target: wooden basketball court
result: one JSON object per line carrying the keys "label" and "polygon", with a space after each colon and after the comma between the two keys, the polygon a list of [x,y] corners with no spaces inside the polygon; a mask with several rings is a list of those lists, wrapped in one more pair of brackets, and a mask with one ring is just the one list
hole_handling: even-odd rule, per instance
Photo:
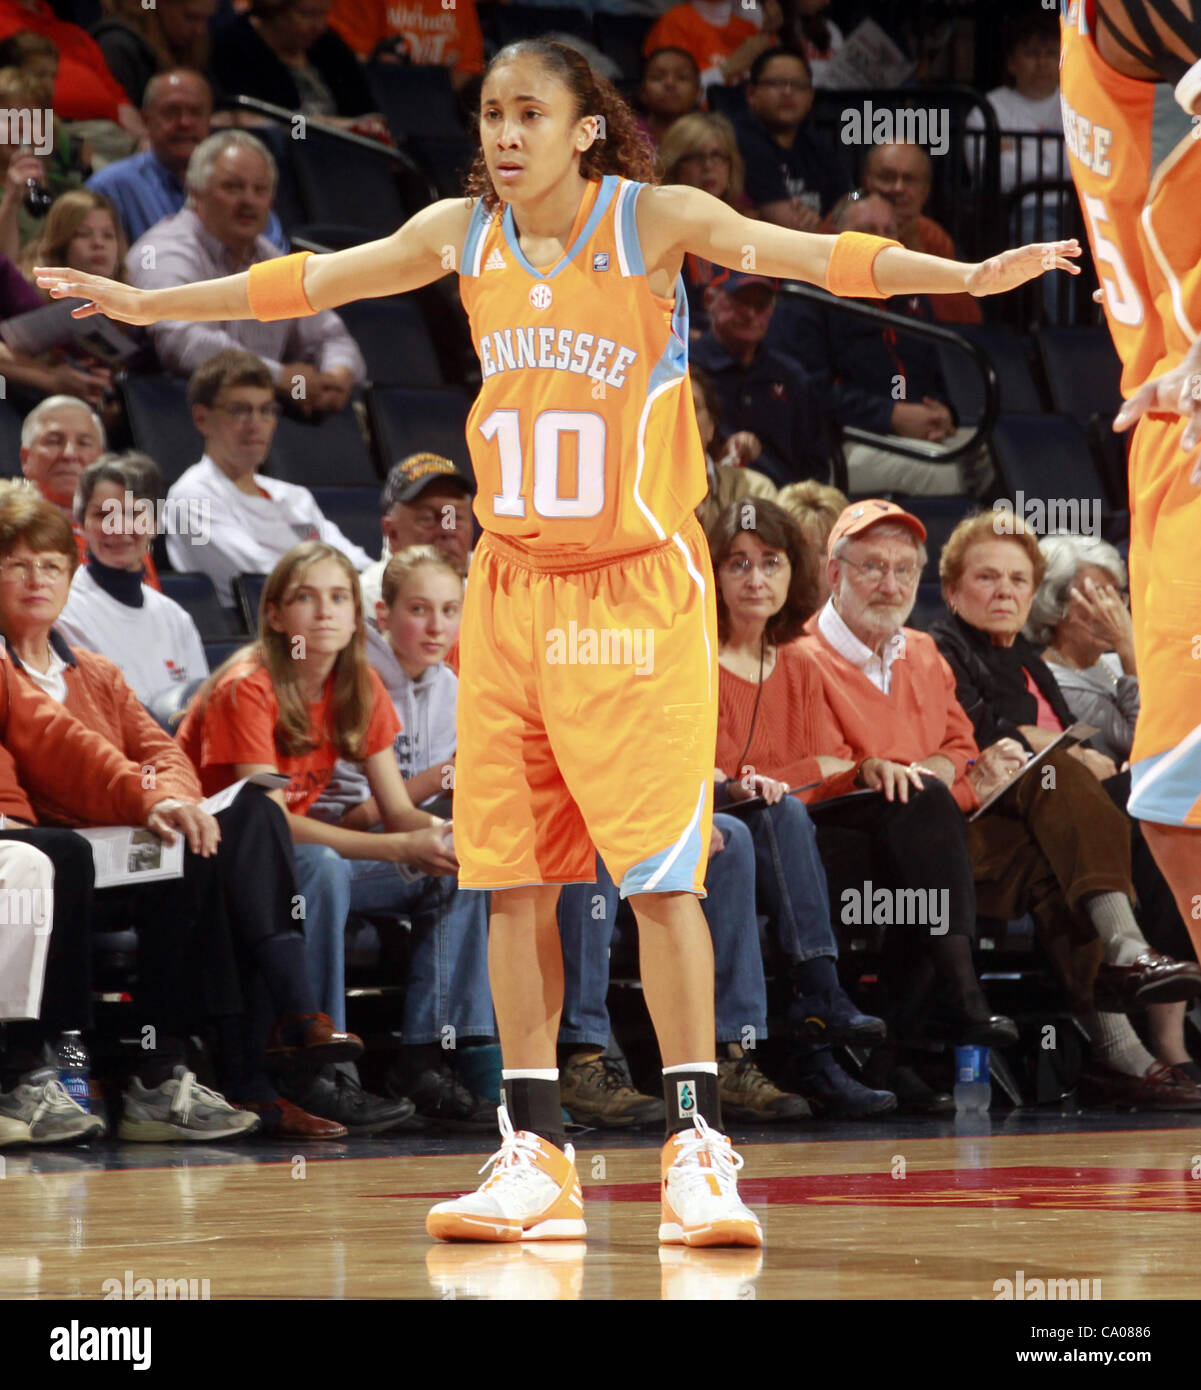
{"label": "wooden basketball court", "polygon": [[989,1134],[956,1133],[955,1124],[903,1121],[871,1129],[835,1123],[733,1136],[746,1160],[740,1188],[763,1222],[768,1246],[761,1252],[660,1250],[656,1234],[658,1137],[584,1133],[575,1138],[589,1230],[587,1243],[525,1246],[434,1245],[423,1230],[431,1202],[476,1187],[487,1142],[417,1136],[301,1146],[250,1142],[225,1148],[104,1144],[88,1149],[6,1150],[0,1189],[0,1298],[109,1300],[175,1292],[212,1299],[634,1299],[995,1300],[1010,1284],[1029,1300],[1041,1279],[1053,1298],[1194,1299],[1201,1293],[1197,1251],[1201,1201],[1201,1130],[1185,1116],[1055,1116],[1018,1112],[984,1122]]}

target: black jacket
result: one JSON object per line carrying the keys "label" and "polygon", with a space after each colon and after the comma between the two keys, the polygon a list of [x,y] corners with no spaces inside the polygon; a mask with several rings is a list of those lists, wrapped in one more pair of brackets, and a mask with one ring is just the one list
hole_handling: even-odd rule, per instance
{"label": "black jacket", "polygon": [[1053,675],[1034,646],[1019,634],[1012,647],[993,646],[987,633],[972,626],[957,615],[949,613],[931,623],[927,629],[956,676],[957,697],[972,722],[978,746],[983,749],[1006,736],[1031,749],[1018,726],[1037,724],[1037,702],[1026,685],[1026,670],[1065,728],[1075,721]]}

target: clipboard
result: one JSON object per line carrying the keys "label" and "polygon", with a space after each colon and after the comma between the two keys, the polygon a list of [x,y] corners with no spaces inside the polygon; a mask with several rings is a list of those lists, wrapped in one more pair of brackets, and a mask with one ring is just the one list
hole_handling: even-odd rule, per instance
{"label": "clipboard", "polygon": [[1073,723],[1051,742],[1039,752],[1035,753],[998,788],[968,817],[969,822],[975,820],[985,812],[1017,782],[1051,753],[1062,747],[1066,748],[1085,741],[1099,731],[1096,727],[1083,723]]}
{"label": "clipboard", "polygon": [[[761,810],[768,805],[761,794],[738,801],[733,801],[720,808],[715,808],[715,814],[739,816],[749,812]],[[797,787],[791,787],[787,795],[806,791],[821,785],[821,781],[817,780]]]}

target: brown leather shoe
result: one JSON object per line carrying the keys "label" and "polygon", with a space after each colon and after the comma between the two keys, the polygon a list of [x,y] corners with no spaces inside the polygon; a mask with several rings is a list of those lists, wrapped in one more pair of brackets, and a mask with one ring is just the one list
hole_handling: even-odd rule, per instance
{"label": "brown leather shoe", "polygon": [[1201,1087],[1163,1063],[1157,1062],[1142,1077],[1123,1074],[1104,1064],[1090,1061],[1083,1067],[1080,1078],[1080,1099],[1084,1105],[1111,1105],[1158,1111],[1201,1111]]}
{"label": "brown leather shoe", "polygon": [[[282,1017],[275,1026],[266,1050],[270,1057],[295,1059],[316,1065],[354,1060],[363,1054],[363,1042],[357,1035],[335,1031],[331,1017],[323,1013]],[[296,1030],[301,1040],[298,1044],[285,1042],[284,1037],[285,1030]]]}
{"label": "brown leather shoe", "polygon": [[1099,1011],[1129,1012],[1144,1008],[1151,1004],[1185,1001],[1201,995],[1201,968],[1194,962],[1181,962],[1148,949],[1139,955],[1133,963],[1125,966],[1101,965],[1094,988],[1095,1007]]}
{"label": "brown leather shoe", "polygon": [[348,1132],[344,1125],[312,1115],[281,1097],[269,1102],[249,1103],[235,1107],[256,1113],[260,1116],[260,1137],[274,1138],[281,1137],[309,1139],[333,1139],[346,1136]]}

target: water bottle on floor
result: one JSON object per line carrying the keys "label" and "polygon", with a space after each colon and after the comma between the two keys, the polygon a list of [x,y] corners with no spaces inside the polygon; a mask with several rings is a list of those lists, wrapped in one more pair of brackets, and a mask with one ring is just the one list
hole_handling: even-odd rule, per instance
{"label": "water bottle on floor", "polygon": [[989,1048],[976,1046],[963,1046],[955,1048],[955,1074],[954,1097],[957,1114],[988,1113],[991,1097],[991,1083],[989,1067]]}
{"label": "water bottle on floor", "polygon": [[55,1056],[59,1079],[70,1097],[84,1110],[90,1113],[90,1074],[91,1062],[89,1053],[80,1031],[72,1030],[62,1033],[55,1047]]}

